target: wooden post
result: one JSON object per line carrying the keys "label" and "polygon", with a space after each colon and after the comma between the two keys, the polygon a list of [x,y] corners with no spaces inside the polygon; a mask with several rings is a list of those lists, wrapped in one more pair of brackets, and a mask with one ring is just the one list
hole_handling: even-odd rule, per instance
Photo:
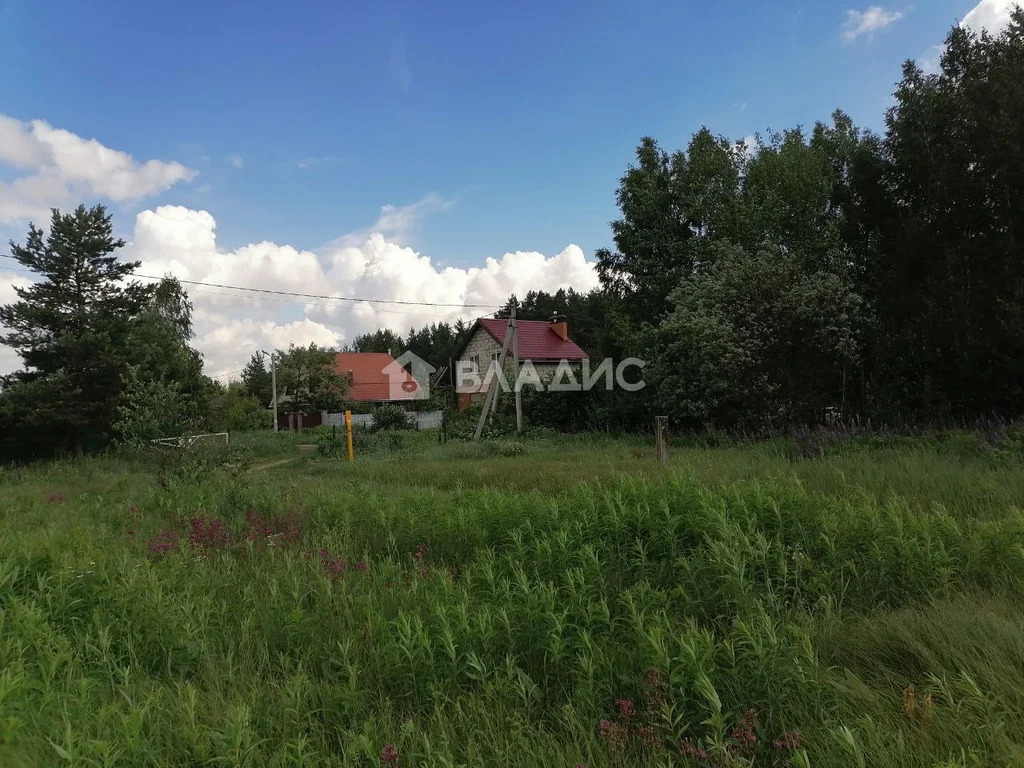
{"label": "wooden post", "polygon": [[667,437],[666,432],[667,420],[667,416],[655,416],[655,443],[657,459],[660,463],[665,464],[668,460]]}
{"label": "wooden post", "polygon": [[[482,434],[484,425],[490,414],[492,408],[496,408],[496,402],[500,385],[498,382],[494,382],[487,392],[481,414],[473,440],[479,440]],[[510,321],[507,326],[499,358],[498,365],[499,371],[503,371],[506,355],[509,348],[513,329]]]}
{"label": "wooden post", "polygon": [[274,431],[279,432],[278,415],[278,402],[276,388],[276,365],[274,353],[270,353],[272,372],[272,405],[274,413]]}
{"label": "wooden post", "polygon": [[521,393],[518,379],[520,371],[520,367],[518,341],[518,323],[516,317],[516,309],[514,305],[511,310],[510,322],[512,333],[513,365],[514,369],[513,384],[514,390],[517,432],[522,432],[523,420]]}
{"label": "wooden post", "polygon": [[345,414],[345,421],[347,433],[347,450],[348,458],[350,462],[354,461],[353,437],[352,430],[352,424],[351,411],[346,409]]}
{"label": "wooden post", "polygon": [[[449,357],[448,372],[453,400],[453,404],[458,411],[459,401],[458,384],[454,367],[454,358]],[[440,385],[442,381],[438,380],[438,385]],[[442,410],[447,411],[447,409]]]}

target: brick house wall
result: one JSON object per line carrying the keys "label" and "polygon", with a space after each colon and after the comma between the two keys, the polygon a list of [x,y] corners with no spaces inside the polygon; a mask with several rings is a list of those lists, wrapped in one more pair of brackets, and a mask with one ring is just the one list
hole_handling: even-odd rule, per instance
{"label": "brick house wall", "polygon": [[[478,356],[481,375],[485,374],[491,363],[492,355],[500,355],[502,343],[498,341],[484,328],[478,326],[468,341],[462,353],[456,362],[456,374],[461,364],[467,363],[474,355]],[[488,390],[480,387],[479,391],[469,392],[463,391],[458,394],[457,399],[459,411],[473,403],[482,403]],[[552,378],[558,366],[558,362],[533,362],[534,367],[543,382]],[[510,385],[513,383],[513,351],[511,346],[506,355],[506,377]],[[521,363],[526,361],[521,359]]]}
{"label": "brick house wall", "polygon": [[[501,344],[497,341],[483,328],[477,327],[470,338],[456,363],[456,374],[475,354],[479,362],[479,369],[482,373],[486,371],[494,354],[500,354]],[[486,395],[486,389],[480,388],[477,392],[460,391],[458,395],[458,406],[461,410],[473,403],[482,403]]]}

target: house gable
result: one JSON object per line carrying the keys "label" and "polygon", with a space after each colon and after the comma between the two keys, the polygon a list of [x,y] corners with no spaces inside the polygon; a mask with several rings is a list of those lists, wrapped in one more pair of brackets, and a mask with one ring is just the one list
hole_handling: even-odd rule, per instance
{"label": "house gable", "polygon": [[[572,362],[581,362],[589,357],[575,342],[561,337],[547,321],[518,320],[518,353],[521,361],[531,361],[535,363],[556,363],[562,359]],[[507,319],[481,318],[476,321],[470,334],[456,358],[460,361],[468,359],[469,355],[480,354],[481,367],[485,367],[485,356],[480,353],[485,352],[488,361],[493,350],[500,352],[507,326]],[[489,339],[485,342],[482,337]]]}
{"label": "house gable", "polygon": [[341,375],[349,379],[349,389],[346,395],[346,399],[359,402],[395,402],[416,400],[420,395],[420,385],[407,371],[399,370],[400,380],[394,388],[386,370],[395,364],[395,360],[391,355],[384,353],[361,353],[341,352],[335,354],[334,369]]}
{"label": "house gable", "polygon": [[493,354],[500,352],[503,339],[498,341],[484,326],[477,324],[474,328],[456,359],[461,362],[468,361],[476,357],[480,370],[485,370],[488,366]]}

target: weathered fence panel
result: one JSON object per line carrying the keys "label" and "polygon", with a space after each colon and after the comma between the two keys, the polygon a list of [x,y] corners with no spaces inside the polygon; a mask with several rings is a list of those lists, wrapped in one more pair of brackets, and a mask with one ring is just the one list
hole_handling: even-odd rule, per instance
{"label": "weathered fence panel", "polygon": [[[443,411],[439,410],[434,411],[410,412],[406,414],[411,426],[417,429],[439,429],[443,423]],[[354,426],[372,427],[374,422],[372,414],[352,414],[352,422]],[[344,413],[330,413],[327,418],[326,425],[344,427]]]}

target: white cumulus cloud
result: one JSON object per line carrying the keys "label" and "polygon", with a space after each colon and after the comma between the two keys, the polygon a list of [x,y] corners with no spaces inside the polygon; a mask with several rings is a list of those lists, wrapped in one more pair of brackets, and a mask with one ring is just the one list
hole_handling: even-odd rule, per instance
{"label": "white cumulus cloud", "polygon": [[[0,306],[16,302],[19,298],[14,289],[20,287],[24,288],[32,283],[27,276],[9,272],[0,272]],[[13,348],[0,344],[0,374],[9,373],[22,367],[20,358]],[[0,327],[0,334],[6,333],[6,328]]]}
{"label": "white cumulus cloud", "polygon": [[985,31],[997,33],[1006,27],[1009,23],[1012,10],[1017,4],[1016,0],[983,0],[962,19],[961,25],[978,33]]}
{"label": "white cumulus cloud", "polygon": [[325,244],[320,251],[324,251],[349,245],[358,245],[364,242],[371,234],[378,233],[393,241],[407,241],[413,234],[417,224],[424,217],[449,210],[454,205],[453,201],[444,198],[434,193],[430,193],[414,203],[402,206],[388,205],[382,206],[377,221],[370,227],[342,235]]}
{"label": "white cumulus cloud", "polygon": [[853,9],[847,11],[847,15],[843,27],[841,35],[844,41],[851,42],[862,36],[867,36],[870,40],[875,33],[887,27],[903,18],[903,13],[899,11],[890,11],[878,6],[871,6],[862,11]]}
{"label": "white cumulus cloud", "polygon": [[[593,289],[598,283],[595,266],[575,244],[551,256],[532,251],[516,251],[486,259],[481,266],[439,267],[429,256],[396,241],[391,233],[409,230],[422,213],[442,209],[449,203],[430,195],[412,207],[385,207],[374,231],[339,237],[316,252],[265,241],[230,250],[217,248],[215,219],[209,212],[165,205],[138,213],[130,241],[121,254],[123,259],[142,261],[138,273],[157,277],[167,274],[207,285],[184,284],[194,304],[195,345],[203,354],[207,373],[225,380],[244,366],[254,351],[312,343],[337,348],[360,334],[384,327],[401,333],[433,322],[468,320],[489,314],[513,293],[523,297],[529,290]],[[3,272],[0,264],[0,304],[13,300],[13,284],[27,284],[27,279]],[[316,295],[336,298],[306,298],[223,288],[212,284]],[[0,352],[0,371],[18,368],[16,356]]]}
{"label": "white cumulus cloud", "polygon": [[179,163],[154,160],[138,163],[127,153],[109,148],[94,139],[86,139],[66,130],[55,128],[41,120],[25,122],[0,114],[0,167],[13,170],[13,181],[0,183],[0,222],[19,222],[29,219],[47,219],[50,206],[67,206],[84,196],[96,196],[118,202],[140,199],[166,190],[178,183],[193,179],[196,172]]}
{"label": "white cumulus cloud", "polygon": [[750,159],[758,154],[760,147],[759,138],[757,134],[749,134],[737,142],[740,150],[746,158]]}
{"label": "white cumulus cloud", "polygon": [[[595,266],[575,244],[551,256],[535,252],[513,251],[468,268],[444,267],[407,245],[420,218],[450,209],[452,202],[433,193],[407,206],[384,205],[376,222],[369,228],[340,236],[314,251],[263,241],[226,251],[217,247],[215,219],[209,212],[171,205],[138,212],[129,244],[120,254],[123,259],[143,262],[138,273],[160,277],[166,274],[205,285],[184,284],[194,304],[195,345],[204,354],[207,372],[217,377],[241,369],[254,351],[310,342],[336,347],[367,331],[385,327],[401,332],[437,321],[469,320],[491,312],[514,294],[571,287],[584,292],[598,286]],[[153,160],[138,163],[128,154],[41,121],[23,122],[0,114],[0,171],[9,181],[0,183],[0,222],[20,223],[29,217],[45,225],[50,207],[66,207],[85,197],[102,197],[118,203],[144,198],[194,178],[196,172],[178,163]],[[15,300],[13,286],[28,284],[30,278],[4,268],[14,266],[0,262],[0,305]],[[21,367],[14,351],[0,345],[0,374]],[[316,295],[306,299],[278,294],[231,290],[221,285]],[[228,158],[237,168],[245,165],[241,155]]]}
{"label": "white cumulus cloud", "polygon": [[[967,13],[958,25],[980,35],[984,31],[994,35],[999,33],[1008,26],[1013,9],[1019,4],[1017,0],[982,0]],[[941,58],[945,50],[945,44],[937,44],[920,57],[919,63],[925,73],[937,73],[940,68]]]}
{"label": "white cumulus cloud", "polygon": [[[314,342],[336,348],[361,333],[385,327],[401,332],[433,322],[467,320],[490,313],[513,293],[523,296],[528,290],[591,289],[598,285],[595,268],[577,245],[570,245],[555,255],[518,251],[487,259],[481,267],[438,267],[429,256],[403,245],[381,231],[339,238],[315,252],[269,242],[253,243],[231,251],[217,249],[214,219],[209,213],[176,206],[163,206],[137,214],[134,233],[123,258],[142,261],[139,273],[151,275],[171,274],[190,281],[335,297],[331,299],[306,299],[185,284],[195,305],[196,347],[203,353],[210,375],[223,375],[239,370],[254,351]],[[414,215],[389,206],[377,224],[401,230],[412,226]],[[440,199],[429,198],[432,202],[418,210],[436,209]],[[381,301],[342,301],[341,297]],[[488,307],[465,307],[478,303]]]}
{"label": "white cumulus cloud", "polygon": [[960,27],[965,27],[979,33],[983,31],[996,33],[1010,25],[1010,14],[1017,4],[1016,0],[981,0],[965,17]]}

